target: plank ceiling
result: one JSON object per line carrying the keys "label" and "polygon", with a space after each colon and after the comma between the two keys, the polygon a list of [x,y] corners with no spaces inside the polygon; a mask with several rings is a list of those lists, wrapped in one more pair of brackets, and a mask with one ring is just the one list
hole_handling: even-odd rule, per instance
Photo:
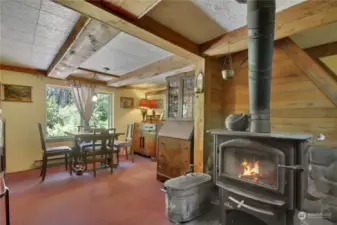
{"label": "plank ceiling", "polygon": [[[25,67],[46,70],[72,30],[79,17],[78,13],[47,0],[0,0],[1,9],[0,14],[0,63]],[[162,24],[181,34],[196,43],[200,44],[246,25],[246,5],[238,3],[234,0],[187,0],[181,1],[163,0],[153,8],[152,7],[153,1],[149,1],[149,5],[144,6],[152,9],[147,15]],[[170,56],[173,54],[168,52],[125,33],[121,32],[80,66],[84,68],[117,75],[123,75]],[[337,41],[337,33],[333,34],[337,27],[337,22],[295,35],[291,37],[298,45],[304,48],[331,42]],[[76,70],[73,75],[88,78],[106,81],[117,78]],[[158,76],[142,79],[133,78],[133,83],[164,83],[165,77],[171,74],[167,73]],[[284,10],[305,0],[277,0],[277,11]],[[122,7],[131,0],[110,0],[109,1]],[[135,0],[134,10],[140,10],[133,12],[136,16],[140,16],[144,9],[138,9]]]}

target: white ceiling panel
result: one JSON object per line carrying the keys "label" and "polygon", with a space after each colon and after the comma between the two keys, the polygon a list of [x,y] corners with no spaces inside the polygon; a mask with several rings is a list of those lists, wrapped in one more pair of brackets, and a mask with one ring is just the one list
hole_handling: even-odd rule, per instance
{"label": "white ceiling panel", "polygon": [[38,9],[42,8],[41,7],[41,1],[43,0],[2,0],[5,1],[15,1],[25,5],[28,6]]}
{"label": "white ceiling panel", "polygon": [[1,48],[0,55],[1,63],[11,65],[22,66],[39,69],[47,69],[73,28],[79,17],[79,14],[75,12],[47,0],[0,0],[1,12],[0,28],[1,26],[0,43]]}
{"label": "white ceiling panel", "polygon": [[63,41],[59,39],[54,40],[46,38],[36,35],[35,36],[34,41],[34,45],[41,46],[49,48],[56,50],[57,50],[63,45]]}
{"label": "white ceiling panel", "polygon": [[36,23],[28,22],[26,22],[23,20],[5,15],[1,14],[1,28],[11,29],[14,30],[30,34],[34,34],[35,33],[36,25],[37,27]]}
{"label": "white ceiling panel", "polygon": [[20,42],[9,39],[1,39],[1,46],[5,46],[10,48],[14,50],[27,51],[31,51],[32,47],[32,44],[24,43],[25,42]]}
{"label": "white ceiling panel", "polygon": [[[68,33],[70,33],[73,27],[72,25],[76,22],[68,20],[67,20],[58,16],[54,15],[44,11],[40,11],[40,14],[38,22],[41,26],[42,25],[52,28]],[[77,18],[78,19],[79,15]]]}
{"label": "white ceiling panel", "polygon": [[35,35],[41,37],[55,41],[58,41],[63,42],[67,37],[67,33],[61,31],[56,29],[51,28],[46,26],[38,25],[36,29],[36,31]]}
{"label": "white ceiling panel", "polygon": [[5,15],[23,20],[30,22],[37,23],[37,22],[39,15],[39,10],[35,8],[27,6],[18,2],[14,1],[6,1],[1,3],[1,15]]}
{"label": "white ceiling panel", "polygon": [[1,27],[1,37],[0,39],[7,39],[16,41],[21,42],[32,44],[34,41],[34,34],[26,33],[15,30],[10,29],[6,27]]}
{"label": "white ceiling panel", "polygon": [[[236,0],[192,0],[198,6],[210,17],[215,21],[224,29],[228,32],[239,28],[247,24],[246,20],[247,12],[247,5],[238,3]],[[306,0],[276,0],[276,11],[278,12],[300,3]]]}
{"label": "white ceiling panel", "polygon": [[53,2],[49,0],[42,0],[41,10],[57,16],[66,20],[73,21],[77,21],[78,17],[79,17],[78,14],[71,10]]}
{"label": "white ceiling panel", "polygon": [[172,55],[172,53],[168,52],[125,33],[121,32],[113,39],[103,48],[102,48],[80,66],[85,68],[103,72],[107,72],[104,67],[110,68],[109,73],[118,75],[122,75],[128,72],[133,71],[144,66],[160,60],[167,57]]}

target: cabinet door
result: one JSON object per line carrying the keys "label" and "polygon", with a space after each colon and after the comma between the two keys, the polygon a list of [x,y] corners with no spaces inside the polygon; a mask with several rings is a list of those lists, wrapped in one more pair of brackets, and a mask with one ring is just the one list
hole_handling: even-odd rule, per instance
{"label": "cabinet door", "polygon": [[144,154],[148,156],[154,157],[155,159],[156,155],[156,136],[152,134],[148,134],[144,133],[143,135],[144,139]]}
{"label": "cabinet door", "polygon": [[134,152],[136,152],[141,153],[141,149],[140,146],[141,142],[140,141],[141,137],[141,133],[139,128],[139,124],[137,122],[134,127],[134,132],[132,140],[132,145]]}
{"label": "cabinet door", "polygon": [[193,119],[194,109],[194,85],[195,87],[194,81],[194,77],[185,77],[187,78],[182,78],[182,110],[182,119]]}
{"label": "cabinet door", "polygon": [[179,117],[179,95],[180,85],[179,79],[175,79],[171,80],[168,80],[167,89],[167,118],[170,119],[175,119]]}
{"label": "cabinet door", "polygon": [[157,170],[160,174],[170,178],[177,177],[182,175],[189,170],[190,158],[190,152],[189,143],[190,142],[172,138],[160,137],[158,144],[159,144],[158,149],[159,149],[158,154],[158,161]]}

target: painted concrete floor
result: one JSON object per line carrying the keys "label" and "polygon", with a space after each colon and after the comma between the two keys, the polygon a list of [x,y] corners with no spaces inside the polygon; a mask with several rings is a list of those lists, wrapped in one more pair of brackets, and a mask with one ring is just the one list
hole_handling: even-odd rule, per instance
{"label": "painted concrete floor", "polygon": [[[164,184],[156,180],[156,163],[146,158],[136,156],[134,164],[129,161],[122,160],[119,168],[115,169],[112,175],[109,171],[101,170],[97,173],[97,178],[93,177],[92,173],[86,173],[82,176],[70,175],[65,171],[64,167],[56,167],[48,168],[45,182],[41,183],[38,170],[34,170],[16,173],[8,175],[7,184],[10,190],[11,225],[114,225],[167,225],[171,224],[165,216],[165,206],[164,193],[159,190]],[[5,224],[4,217],[4,201],[1,199],[0,216],[0,225]]]}

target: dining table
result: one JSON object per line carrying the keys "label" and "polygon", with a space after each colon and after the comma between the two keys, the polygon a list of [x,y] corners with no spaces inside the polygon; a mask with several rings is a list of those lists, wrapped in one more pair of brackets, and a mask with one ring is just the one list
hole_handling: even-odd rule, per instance
{"label": "dining table", "polygon": [[[85,140],[90,140],[90,137],[94,137],[97,133],[95,134],[91,131],[69,131],[64,133],[72,137],[73,137],[72,158],[72,164],[70,169],[77,175],[82,175],[84,171],[84,168],[82,158],[81,143]],[[118,140],[119,136],[124,135],[126,134],[118,132],[114,134],[115,140]]]}

